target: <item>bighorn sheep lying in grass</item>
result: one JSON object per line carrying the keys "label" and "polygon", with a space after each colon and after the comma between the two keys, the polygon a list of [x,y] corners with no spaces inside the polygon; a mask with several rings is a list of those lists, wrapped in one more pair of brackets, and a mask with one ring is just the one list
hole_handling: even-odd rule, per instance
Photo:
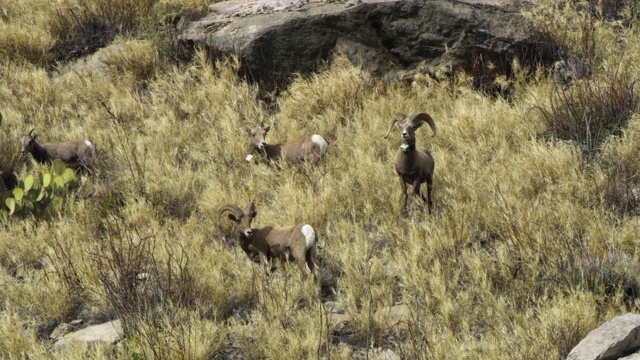
{"label": "bighorn sheep lying in grass", "polygon": [[93,173],[94,160],[96,153],[96,148],[89,140],[78,140],[59,143],[53,143],[39,144],[36,140],[38,134],[33,134],[34,128],[26,135],[22,135],[20,139],[22,154],[31,153],[34,159],[41,163],[50,162],[56,159],[60,159],[73,168],[78,168],[83,167]]}
{"label": "bighorn sheep lying in grass", "polygon": [[306,224],[301,224],[285,227],[266,226],[258,228],[251,228],[251,223],[257,214],[253,201],[243,210],[235,204],[228,204],[219,208],[219,215],[229,211],[228,218],[236,223],[237,240],[244,251],[253,262],[260,263],[263,256],[268,260],[277,259],[289,261],[296,261],[306,279],[310,272],[318,279],[314,260],[314,256],[317,251],[317,234],[311,226]]}
{"label": "bighorn sheep lying in grass", "polygon": [[[430,126],[433,132],[432,137],[436,136],[436,126],[431,116],[425,113],[417,113],[407,117],[405,114],[397,113],[385,137],[386,139],[393,128],[394,124],[400,129],[402,140],[402,144],[396,155],[395,164],[395,168],[400,178],[403,195],[403,213],[407,212],[407,184],[413,184],[413,192],[416,197],[419,193],[422,198],[428,205],[429,214],[431,214],[432,208],[432,200],[431,195],[433,184],[434,160],[430,152],[424,148],[416,149],[415,142],[415,130],[419,128],[425,122]],[[420,191],[420,185],[425,182],[427,183],[427,199]]]}
{"label": "bighorn sheep lying in grass", "polygon": [[[289,162],[307,162],[311,164],[317,163],[322,156],[326,153],[328,146],[327,142],[321,135],[315,134],[306,135],[294,141],[278,144],[267,144],[265,138],[270,129],[270,126],[259,126],[249,123],[244,126],[250,138],[251,149],[258,152],[266,155],[267,159],[273,159],[282,158]],[[249,156],[247,160],[252,159]]]}

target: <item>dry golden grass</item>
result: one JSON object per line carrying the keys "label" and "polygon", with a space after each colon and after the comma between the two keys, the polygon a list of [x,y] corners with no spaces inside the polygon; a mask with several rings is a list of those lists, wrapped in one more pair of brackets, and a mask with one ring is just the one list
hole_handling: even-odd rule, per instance
{"label": "dry golden grass", "polygon": [[[451,84],[423,79],[411,86],[387,86],[340,58],[328,71],[309,78],[297,78],[278,101],[279,112],[270,115],[257,100],[257,89],[237,78],[235,59],[212,66],[200,52],[191,64],[179,68],[162,61],[154,42],[133,41],[123,34],[117,41],[129,49],[108,59],[108,75],[52,74],[41,67],[52,39],[47,31],[28,32],[28,23],[45,24],[46,14],[27,11],[50,3],[33,1],[19,6],[10,1],[0,2],[8,14],[1,18],[0,45],[0,109],[5,117],[0,132],[0,170],[13,166],[20,179],[44,166],[18,154],[18,137],[35,127],[42,142],[88,137],[99,147],[98,177],[87,177],[70,198],[69,207],[53,218],[11,217],[0,228],[0,358],[206,358],[230,356],[249,358],[349,358],[369,352],[370,358],[382,358],[380,348],[389,348],[405,358],[516,358],[521,359],[562,358],[588,331],[612,316],[637,309],[639,296],[637,244],[640,222],[632,213],[610,209],[631,204],[620,201],[619,185],[638,184],[619,178],[638,176],[639,117],[632,118],[621,136],[607,145],[598,158],[586,163],[573,147],[544,140],[541,134],[547,130],[535,106],[546,106],[552,86],[542,73],[530,82],[520,73],[513,102],[493,99],[471,90],[469,79],[461,74]],[[333,297],[352,317],[342,335],[335,337],[322,310],[318,290],[311,282],[303,283],[296,266],[284,266],[267,278],[260,266],[251,264],[235,242],[232,223],[216,214],[219,206],[232,202],[244,207],[251,200],[258,206],[255,225],[309,223],[319,232],[324,274],[336,278]],[[110,240],[128,239],[125,249],[154,244],[137,271],[153,273],[167,298],[132,318],[130,335],[116,349],[79,345],[53,352],[47,335],[55,325],[75,319],[83,310],[114,317],[120,315],[109,300],[110,292],[121,288],[104,286],[104,276],[117,281],[122,274],[103,270],[97,265]],[[383,139],[395,112],[430,112],[438,127],[438,137],[431,139],[425,129],[418,130],[418,145],[430,148],[435,158],[434,214],[430,217],[421,202],[411,201],[409,218],[400,218],[400,188],[392,162],[400,141],[397,134]],[[318,167],[272,166],[259,161],[247,164],[248,140],[241,125],[245,120],[273,125],[268,141],[284,141],[309,132],[323,134],[331,144],[326,157]],[[403,301],[412,311],[408,331],[396,330],[374,320],[376,311]],[[636,65],[629,50],[623,54],[601,44],[596,52],[604,67],[616,59]],[[182,1],[186,7],[200,8],[205,1]],[[598,31],[613,34],[604,22]]]}

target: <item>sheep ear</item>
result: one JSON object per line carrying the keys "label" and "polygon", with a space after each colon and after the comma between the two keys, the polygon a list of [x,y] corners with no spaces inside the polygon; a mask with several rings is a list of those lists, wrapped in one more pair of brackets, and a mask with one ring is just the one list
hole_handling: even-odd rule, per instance
{"label": "sheep ear", "polygon": [[236,220],[237,222],[237,219],[235,215],[236,214],[229,213],[228,216],[229,219],[235,222]]}
{"label": "sheep ear", "polygon": [[270,126],[268,126],[264,127],[265,134],[267,132],[269,132],[270,128]]}

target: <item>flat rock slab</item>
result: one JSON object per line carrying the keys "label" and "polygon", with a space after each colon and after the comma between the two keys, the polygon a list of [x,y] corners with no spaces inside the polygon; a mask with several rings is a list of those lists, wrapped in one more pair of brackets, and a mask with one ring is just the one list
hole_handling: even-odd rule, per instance
{"label": "flat rock slab", "polygon": [[123,331],[121,320],[120,319],[101,324],[90,326],[75,332],[67,334],[61,338],[54,344],[54,348],[60,349],[70,344],[75,341],[78,341],[90,343],[101,342],[109,344],[113,344],[121,339],[124,332]]}
{"label": "flat rock slab", "polygon": [[591,331],[570,353],[567,358],[569,360],[609,360],[618,359],[634,353],[640,349],[640,315],[636,314],[626,314],[614,318],[606,322],[596,329]]}
{"label": "flat rock slab", "polygon": [[255,80],[270,81],[286,80],[294,73],[307,74],[318,70],[337,53],[346,55],[350,60],[375,74],[385,75],[390,71],[408,69],[422,63],[432,66],[445,66],[470,70],[482,62],[491,63],[498,68],[510,66],[512,59],[517,58],[524,64],[544,61],[549,54],[534,27],[521,13],[532,5],[526,0],[422,0],[351,0],[347,1],[331,0],[238,0],[216,3],[210,7],[211,13],[203,18],[184,24],[176,37],[177,44],[187,55],[197,47],[205,47],[212,55],[236,55],[242,60],[243,72]]}

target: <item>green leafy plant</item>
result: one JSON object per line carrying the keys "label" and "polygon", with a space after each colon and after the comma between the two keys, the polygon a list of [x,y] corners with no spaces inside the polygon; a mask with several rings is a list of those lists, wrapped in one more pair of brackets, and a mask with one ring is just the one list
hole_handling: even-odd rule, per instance
{"label": "green leafy plant", "polygon": [[79,182],[73,170],[67,167],[63,161],[55,159],[50,170],[43,168],[38,172],[37,176],[29,175],[20,181],[17,187],[13,189],[13,197],[10,197],[5,200],[6,205],[9,210],[9,215],[22,214],[33,214],[37,216],[43,214],[51,207],[54,212],[58,212],[63,201],[62,195],[65,189],[75,188]]}

